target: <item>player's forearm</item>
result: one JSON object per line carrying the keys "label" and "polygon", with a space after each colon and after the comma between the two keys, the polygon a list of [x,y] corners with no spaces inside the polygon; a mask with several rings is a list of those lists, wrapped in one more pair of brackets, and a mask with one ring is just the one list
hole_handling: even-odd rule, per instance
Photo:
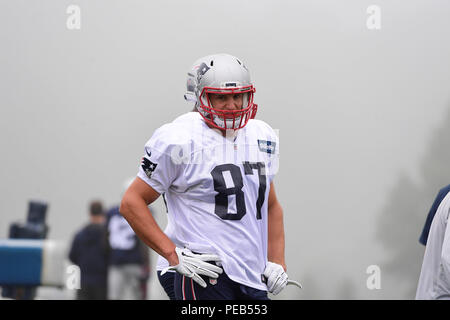
{"label": "player's forearm", "polygon": [[283,211],[281,205],[276,201],[273,205],[269,206],[268,211],[268,260],[280,264],[286,271],[285,256],[285,239],[283,217]]}
{"label": "player's forearm", "polygon": [[159,254],[168,260],[171,265],[175,265],[178,264],[178,259],[175,250],[175,245],[160,228],[156,222],[147,206],[145,200],[136,195],[128,195],[123,198],[119,209],[121,214],[128,222],[139,238],[147,245]]}

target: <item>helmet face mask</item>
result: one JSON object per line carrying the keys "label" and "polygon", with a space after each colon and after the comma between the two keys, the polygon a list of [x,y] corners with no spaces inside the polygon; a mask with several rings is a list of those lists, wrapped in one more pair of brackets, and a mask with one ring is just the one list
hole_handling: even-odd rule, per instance
{"label": "helmet face mask", "polygon": [[[204,87],[200,95],[197,107],[206,122],[212,126],[219,129],[226,130],[232,129],[235,130],[243,128],[247,123],[249,119],[253,118],[256,111],[256,106],[253,102],[253,95],[255,91],[254,87],[251,84],[250,86],[246,86],[234,88],[227,88],[223,89],[210,87]],[[211,102],[209,94],[230,95],[243,94],[243,101],[242,108],[237,110],[227,110],[215,108]]]}
{"label": "helmet face mask", "polygon": [[[185,95],[185,99],[189,101],[195,101],[197,109],[207,124],[215,128],[222,130],[235,130],[243,128],[249,120],[255,117],[257,109],[257,105],[253,103],[253,98],[255,89],[250,80],[250,76],[248,70],[240,60],[228,54],[219,54],[204,57],[196,61],[188,74],[187,87],[188,91]],[[242,108],[238,110],[227,110],[214,107],[210,99],[210,94],[227,95],[243,94],[243,101]]]}

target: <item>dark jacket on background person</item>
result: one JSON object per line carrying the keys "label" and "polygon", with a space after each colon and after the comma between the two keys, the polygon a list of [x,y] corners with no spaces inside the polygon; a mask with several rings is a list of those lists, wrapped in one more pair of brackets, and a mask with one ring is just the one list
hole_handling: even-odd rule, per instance
{"label": "dark jacket on background person", "polygon": [[75,235],[69,255],[69,258],[72,262],[80,267],[81,277],[80,282],[81,288],[92,286],[104,286],[106,289],[107,281],[108,259],[108,249],[106,233],[106,227],[102,224],[88,224]]}

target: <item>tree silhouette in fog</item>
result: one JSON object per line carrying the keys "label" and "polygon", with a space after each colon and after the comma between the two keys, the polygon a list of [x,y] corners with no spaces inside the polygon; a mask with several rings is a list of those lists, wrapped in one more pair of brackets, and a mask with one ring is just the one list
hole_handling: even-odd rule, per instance
{"label": "tree silhouette in fog", "polygon": [[418,169],[420,173],[420,180],[416,183],[404,173],[400,174],[380,215],[377,223],[376,238],[382,244],[388,256],[381,266],[382,273],[395,280],[394,288],[405,288],[406,292],[399,292],[399,299],[414,299],[423,258],[424,248],[418,241],[429,210],[439,190],[450,183],[450,109],[439,127],[432,135],[431,141],[426,147],[424,156]]}

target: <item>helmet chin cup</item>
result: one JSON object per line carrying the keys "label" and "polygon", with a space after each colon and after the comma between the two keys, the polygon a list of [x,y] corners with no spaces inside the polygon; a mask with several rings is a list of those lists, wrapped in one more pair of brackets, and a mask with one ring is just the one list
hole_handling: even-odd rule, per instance
{"label": "helmet chin cup", "polygon": [[257,105],[253,104],[247,108],[243,110],[239,110],[234,112],[236,116],[232,116],[222,117],[217,113],[216,109],[210,108],[203,106],[197,105],[197,109],[203,118],[206,123],[215,128],[222,130],[237,130],[243,128],[247,124],[250,119],[253,119],[256,113]]}
{"label": "helmet chin cup", "polygon": [[233,119],[223,119],[216,115],[212,117],[214,118],[213,119],[214,123],[220,128],[224,130],[234,130],[239,129],[239,126],[241,122],[242,116],[239,116]]}

